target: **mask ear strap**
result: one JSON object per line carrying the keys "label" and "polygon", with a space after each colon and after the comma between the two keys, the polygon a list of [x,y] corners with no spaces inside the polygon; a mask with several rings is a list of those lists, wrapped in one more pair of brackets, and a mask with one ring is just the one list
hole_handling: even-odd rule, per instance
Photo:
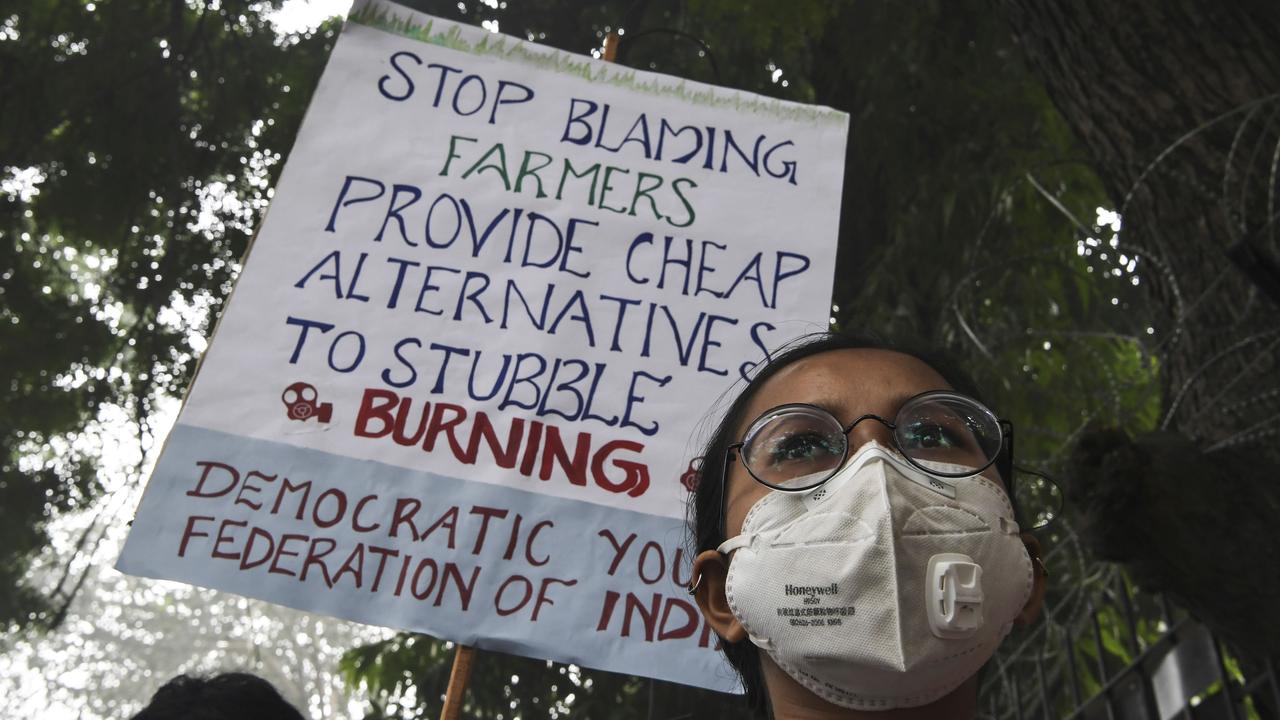
{"label": "mask ear strap", "polygon": [[[715,550],[726,557],[736,550],[749,545],[753,539],[753,536],[740,535],[729,539],[720,544]],[[699,573],[690,583],[686,588],[687,592],[691,595],[695,594],[702,581],[702,575]]]}

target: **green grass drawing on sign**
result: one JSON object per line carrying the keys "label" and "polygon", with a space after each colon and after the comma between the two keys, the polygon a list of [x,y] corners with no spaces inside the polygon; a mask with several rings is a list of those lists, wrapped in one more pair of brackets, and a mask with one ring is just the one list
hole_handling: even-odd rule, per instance
{"label": "green grass drawing on sign", "polygon": [[745,96],[741,93],[732,91],[718,93],[706,85],[693,89],[683,80],[673,84],[655,79],[642,79],[637,71],[627,68],[616,68],[568,53],[539,46],[506,36],[491,33],[475,43],[465,39],[458,25],[449,24],[445,30],[436,31],[432,19],[420,24],[409,15],[403,16],[376,2],[369,2],[351,12],[348,21],[411,39],[475,55],[495,56],[548,71],[576,76],[597,83],[603,83],[652,95],[677,98],[696,105],[718,108],[732,108],[735,112],[765,115],[782,120],[839,125],[846,123],[844,114],[825,108],[784,102],[776,99]]}

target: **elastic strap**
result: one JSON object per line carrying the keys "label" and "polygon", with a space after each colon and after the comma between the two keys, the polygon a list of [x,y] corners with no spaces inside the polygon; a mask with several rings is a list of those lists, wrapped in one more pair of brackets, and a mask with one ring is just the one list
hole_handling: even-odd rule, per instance
{"label": "elastic strap", "polygon": [[717,547],[717,551],[726,556],[736,550],[750,545],[755,535],[747,534],[741,534],[725,541]]}

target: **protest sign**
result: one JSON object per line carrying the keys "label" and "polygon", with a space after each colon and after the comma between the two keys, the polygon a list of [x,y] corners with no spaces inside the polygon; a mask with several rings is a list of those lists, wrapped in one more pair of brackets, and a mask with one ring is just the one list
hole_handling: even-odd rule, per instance
{"label": "protest sign", "polygon": [[415,630],[469,645],[721,689],[737,685],[714,650],[715,638],[681,587],[690,578],[683,523],[698,425],[725,391],[776,345],[800,332],[825,327],[831,289],[847,115],[633,70],[372,1],[357,3],[326,68],[246,264],[144,495],[118,566],[127,573],[184,581],[361,622]]}

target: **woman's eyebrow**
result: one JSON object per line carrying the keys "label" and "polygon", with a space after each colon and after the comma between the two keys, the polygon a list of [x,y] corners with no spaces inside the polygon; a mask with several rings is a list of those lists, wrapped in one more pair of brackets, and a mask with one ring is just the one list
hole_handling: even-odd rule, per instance
{"label": "woman's eyebrow", "polygon": [[816,399],[804,403],[823,410],[839,421],[845,409],[837,406],[837,404],[825,399]]}
{"label": "woman's eyebrow", "polygon": [[906,402],[920,393],[902,392],[891,397],[889,402],[893,405],[895,415],[902,407]]}

